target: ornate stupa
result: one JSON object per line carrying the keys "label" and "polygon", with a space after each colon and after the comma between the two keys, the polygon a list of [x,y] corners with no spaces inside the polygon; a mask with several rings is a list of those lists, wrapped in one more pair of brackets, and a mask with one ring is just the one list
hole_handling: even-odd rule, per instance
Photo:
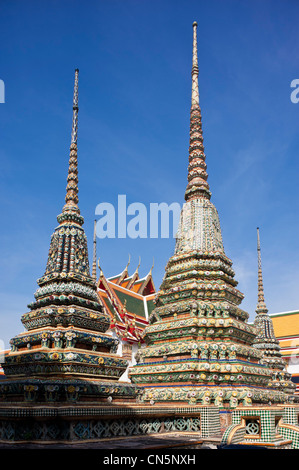
{"label": "ornate stupa", "polygon": [[286,362],[282,355],[279,342],[275,336],[273,324],[271,317],[269,316],[265,301],[264,293],[262,269],[261,254],[260,239],[259,228],[257,228],[257,242],[258,264],[258,299],[254,324],[257,330],[257,335],[254,340],[253,345],[262,352],[262,356],[260,360],[261,364],[265,365],[273,371],[268,385],[272,388],[284,391],[292,396],[295,392],[296,386],[291,380],[291,375],[286,370]]}
{"label": "ornate stupa", "polygon": [[282,403],[287,400],[287,394],[269,388],[268,384],[272,373],[267,364],[259,363],[264,353],[252,345],[256,335],[256,328],[246,322],[250,316],[239,307],[244,296],[237,288],[231,261],[226,255],[224,250],[218,213],[211,199],[203,141],[201,110],[199,104],[197,42],[197,22],[193,27],[192,93],[191,104],[188,182],[185,194],[185,203],[182,209],[174,254],[168,261],[161,287],[156,299],[156,306],[149,319],[149,326],[144,329],[144,336],[147,346],[139,351],[138,364],[131,369],[130,376],[132,382],[145,388],[142,401],[156,403],[163,402],[212,404],[234,407],[239,404],[266,403],[270,402]]}
{"label": "ornate stupa", "polygon": [[73,101],[73,114],[70,152],[65,203],[61,213],[57,218],[59,224],[52,235],[45,273],[37,282],[39,286],[35,294],[35,301],[28,305],[30,311],[22,316],[21,320],[27,331],[18,335],[11,340],[11,350],[6,357],[3,366],[6,380],[0,391],[0,399],[7,401],[65,401],[103,399],[134,398],[136,390],[129,384],[119,385],[118,380],[127,368],[127,361],[117,355],[118,340],[106,333],[110,325],[110,317],[104,310],[97,295],[97,288],[94,272],[90,275],[86,234],[82,226],[84,222],[78,206],[78,172],[77,149],[78,119],[78,70],[76,68]]}

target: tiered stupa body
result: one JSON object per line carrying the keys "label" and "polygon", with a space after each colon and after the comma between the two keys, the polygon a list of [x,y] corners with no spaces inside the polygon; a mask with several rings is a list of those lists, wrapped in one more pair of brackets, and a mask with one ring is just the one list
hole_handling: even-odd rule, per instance
{"label": "tiered stupa body", "polygon": [[77,130],[78,124],[78,71],[76,69],[73,104],[73,122],[65,204],[61,213],[57,218],[59,224],[52,236],[45,274],[37,281],[39,286],[35,294],[35,301],[29,305],[30,311],[22,316],[22,323],[28,331],[11,339],[11,350],[5,359],[4,370],[7,379],[2,387],[1,399],[44,401],[85,400],[107,398],[113,399],[129,397],[135,398],[135,389],[129,385],[117,386],[117,381],[127,367],[127,361],[117,355],[118,340],[106,333],[110,325],[110,317],[105,313],[97,295],[96,280],[90,275],[86,234],[82,226],[84,221],[78,206]]}
{"label": "tiered stupa body", "polygon": [[225,405],[235,407],[238,403],[247,405],[253,402],[283,402],[287,399],[285,393],[272,391],[267,388],[272,373],[267,366],[259,363],[263,353],[252,346],[257,329],[247,323],[249,315],[239,307],[244,295],[237,289],[231,260],[225,255],[217,210],[210,200],[211,194],[207,179],[198,86],[197,39],[197,24],[193,23],[192,101],[191,107],[188,182],[176,241],[175,252],[167,264],[163,281],[156,300],[156,307],[151,315],[149,325],[144,331],[144,336],[147,346],[139,351],[138,364],[131,369],[130,376],[132,382],[144,387],[143,401],[148,402],[175,402]]}
{"label": "tiered stupa body", "polygon": [[265,303],[263,281],[261,257],[261,253],[259,229],[257,227],[257,241],[258,263],[258,300],[254,325],[257,330],[257,336],[255,337],[253,345],[263,353],[259,362],[273,371],[268,385],[272,388],[277,390],[281,390],[293,396],[296,388],[296,386],[291,380],[291,375],[286,370],[286,362],[282,355],[279,343],[275,336],[273,324],[271,317],[268,314],[268,310]]}

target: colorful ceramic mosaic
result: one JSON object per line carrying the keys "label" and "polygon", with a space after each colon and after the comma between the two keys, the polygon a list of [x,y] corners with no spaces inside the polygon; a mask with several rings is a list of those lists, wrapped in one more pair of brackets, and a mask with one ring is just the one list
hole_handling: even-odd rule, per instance
{"label": "colorful ceramic mosaic", "polygon": [[[163,432],[198,432],[198,436],[208,438],[219,434],[219,411],[215,406],[193,407],[160,407],[111,407],[83,407],[71,405],[67,407],[19,407],[15,406],[0,410],[0,441],[63,441],[67,440],[78,441],[130,436]],[[293,417],[299,413],[297,408],[285,407],[263,407],[239,408],[232,413],[233,422],[224,432],[222,438],[222,444],[252,444],[267,446],[271,448],[299,448],[298,435],[298,426],[289,423],[287,416]]]}
{"label": "colorful ceramic mosaic", "polygon": [[86,234],[82,227],[84,220],[80,213],[78,202],[77,138],[78,128],[78,70],[76,70],[73,103],[73,121],[65,204],[61,213],[57,218],[59,225],[52,235],[45,274],[38,281],[39,287],[35,293],[35,301],[29,304],[30,311],[22,316],[22,322],[28,331],[20,334],[11,340],[11,350],[7,355],[3,366],[6,378],[5,383],[1,388],[0,400],[31,401],[56,401],[82,400],[96,397],[96,400],[120,398],[136,398],[137,389],[131,385],[114,387],[113,383],[118,380],[127,368],[128,362],[117,355],[118,340],[107,334],[110,324],[110,317],[104,309],[97,295],[96,280],[90,275]]}
{"label": "colorful ceramic mosaic", "polygon": [[[261,445],[278,448],[299,448],[298,408],[287,405],[284,407],[277,406],[258,408],[239,408],[233,411],[232,416],[232,424],[227,428],[223,434],[222,439],[222,444],[252,444]],[[296,424],[294,424],[294,417]]]}
{"label": "colorful ceramic mosaic", "polygon": [[[121,297],[121,289],[151,293],[150,276],[141,284],[135,274],[131,280],[126,271],[109,282],[115,285],[114,294],[104,275],[100,276],[98,287],[104,286],[109,295],[97,295],[95,255],[90,277],[86,237],[83,228],[83,218],[78,207],[77,136],[78,128],[78,70],[76,70],[73,105],[73,124],[66,197],[66,203],[57,219],[59,224],[52,235],[45,275],[39,279],[34,301],[29,306],[30,310],[21,317],[27,331],[11,339],[11,350],[5,357],[4,367],[6,378],[0,385],[0,441],[43,441],[88,440],[164,432],[196,432],[202,437],[220,436],[225,418],[228,424],[232,413],[232,424],[224,431],[223,442],[251,441],[277,443],[279,438],[299,448],[298,408],[287,406],[268,406],[269,402],[285,404],[291,398],[290,385],[278,354],[274,363],[276,347],[272,348],[272,361],[266,362],[265,350],[272,336],[263,337],[260,315],[257,327],[247,324],[249,315],[239,307],[243,297],[237,286],[231,261],[224,252],[218,213],[210,200],[211,194],[207,178],[199,102],[196,23],[193,24],[192,104],[191,109],[188,181],[174,255],[169,260],[161,287],[142,337],[138,328],[132,324],[125,332],[126,339],[145,340],[136,357],[138,363],[130,371],[132,384],[119,381],[128,364],[126,359],[117,355],[120,340],[107,330],[130,318],[129,297]],[[111,302],[111,310],[103,308],[103,298]],[[264,322],[267,331],[272,331],[269,322]],[[266,314],[263,307],[256,315]]]}
{"label": "colorful ceramic mosaic", "polygon": [[156,434],[162,432],[196,432],[201,437],[211,437],[211,422],[219,432],[218,410],[213,407],[197,407],[196,409],[187,407],[179,407],[175,410],[167,407],[160,408],[134,407],[122,407],[112,408],[108,406],[104,408],[91,407],[85,408],[78,406],[60,407],[43,407],[11,409],[6,409],[6,413],[0,409],[0,441],[64,441],[68,440],[79,441],[150,434]]}
{"label": "colorful ceramic mosaic", "polygon": [[156,298],[156,306],[149,319],[150,324],[143,332],[146,348],[140,350],[137,358],[138,364],[130,369],[130,377],[133,383],[144,387],[143,402],[179,402],[215,404],[222,406],[228,405],[234,407],[241,403],[245,404],[274,402],[283,403],[288,400],[286,381],[281,381],[279,389],[268,387],[273,375],[267,364],[262,362],[263,352],[253,345],[257,329],[247,323],[249,315],[239,307],[243,297],[237,286],[231,260],[225,255],[217,210],[210,200],[211,194],[207,178],[198,87],[197,32],[197,24],[193,23],[193,34],[192,97],[191,102],[188,183],[185,194],[186,202],[182,210],[174,254],[170,259],[165,269],[165,275],[159,292]]}
{"label": "colorful ceramic mosaic", "polygon": [[293,396],[297,387],[291,380],[291,374],[286,371],[286,362],[281,353],[279,342],[275,337],[272,319],[268,314],[268,310],[265,303],[263,283],[261,256],[259,228],[257,228],[257,240],[258,262],[258,301],[256,311],[256,317],[254,323],[254,325],[258,331],[253,343],[256,348],[262,352],[262,358],[260,359],[260,363],[265,365],[272,370],[272,375],[268,385],[269,387],[281,390],[286,392]]}

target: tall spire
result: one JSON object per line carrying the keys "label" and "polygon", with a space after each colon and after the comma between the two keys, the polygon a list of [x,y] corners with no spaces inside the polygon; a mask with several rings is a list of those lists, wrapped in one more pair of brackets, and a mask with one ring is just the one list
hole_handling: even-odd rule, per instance
{"label": "tall spire", "polygon": [[79,111],[78,104],[78,81],[79,69],[75,69],[75,81],[74,85],[73,104],[73,114],[72,129],[71,144],[77,144],[78,124],[78,109]]}
{"label": "tall spire", "polygon": [[[83,220],[78,209],[77,144],[78,112],[78,70],[76,70],[73,103],[73,116],[69,165],[67,181],[66,202],[62,212],[58,217],[60,224],[55,229],[52,235],[45,274],[37,281],[39,287],[34,294],[35,300],[28,305],[30,311],[22,316],[22,323],[28,331],[12,339],[13,352],[6,374],[21,380],[19,389],[24,397],[24,380],[31,381],[30,388],[38,390],[37,399],[42,401],[67,400],[69,389],[78,397],[78,393],[85,395],[87,401],[92,400],[95,395],[99,395],[103,379],[107,385],[110,379],[116,381],[127,368],[127,362],[115,355],[118,341],[105,334],[110,325],[110,314],[104,310],[102,303],[97,294],[97,286],[94,278],[90,275],[87,238],[82,226]],[[49,377],[51,384],[51,390],[49,394]],[[24,400],[18,396],[17,401]],[[15,363],[15,355],[19,356]],[[93,269],[93,276],[97,275]],[[32,348],[33,352],[27,351]],[[18,344],[22,345],[20,350]]]}
{"label": "tall spire", "polygon": [[[250,315],[239,307],[244,295],[236,288],[237,284],[231,261],[226,255],[224,250],[218,213],[210,198],[210,193],[207,178],[201,126],[201,116],[198,97],[197,24],[193,22],[193,47],[192,92],[188,186],[185,195],[186,201],[182,209],[176,240],[175,252],[166,265],[164,278],[155,299],[155,307],[150,316],[148,325],[142,335],[147,346],[138,352],[138,362],[130,371],[131,382],[141,386],[144,392],[142,398],[142,402],[169,403],[200,403],[234,407],[239,403],[246,406],[254,401],[260,403],[269,399],[269,379],[273,373],[259,364],[259,359],[263,357],[264,351],[257,351],[265,346],[262,335],[256,348],[252,346],[257,330],[246,322]],[[272,394],[272,401],[281,402],[281,396]],[[263,318],[267,315],[256,315],[262,327]],[[277,344],[271,340],[272,350],[277,352]]]}
{"label": "tall spire", "polygon": [[273,369],[273,386],[284,389],[287,392],[286,387],[288,387],[289,392],[293,393],[292,388],[293,386],[288,373],[278,374],[277,371],[284,371],[286,364],[281,352],[279,343],[275,335],[273,324],[271,317],[269,316],[264,297],[263,279],[262,272],[261,253],[259,227],[257,227],[257,243],[258,265],[258,301],[256,311],[256,316],[254,321],[254,325],[257,331],[257,334],[253,342],[253,346],[261,351],[263,355],[259,363],[266,365],[269,369]]}
{"label": "tall spire", "polygon": [[78,205],[78,165],[77,148],[78,126],[78,81],[79,69],[75,69],[75,74],[73,100],[73,108],[72,127],[70,151],[69,164],[67,180],[66,195],[65,200],[66,204],[64,205],[62,213],[57,218],[59,223],[61,224],[67,221],[71,221],[82,225],[84,221],[83,217],[80,215],[80,211]]}
{"label": "tall spire", "polygon": [[[150,316],[149,324],[142,333],[147,346],[139,352],[139,363],[131,369],[131,382],[141,385],[145,391],[142,400],[147,401],[153,400],[158,403],[165,401],[197,403],[211,403],[210,399],[220,406],[225,402],[232,406],[240,399],[244,404],[251,403],[251,396],[255,395],[254,400],[259,401],[261,396],[260,387],[266,387],[269,380],[268,370],[258,365],[258,359],[263,355],[251,346],[257,330],[247,323],[249,315],[239,307],[244,296],[236,287],[238,283],[234,278],[235,274],[232,268],[232,261],[226,256],[223,245],[218,213],[210,198],[204,153],[198,87],[197,34],[197,24],[193,22],[193,49],[191,110],[188,184],[185,195],[186,201],[182,209],[176,240],[175,253],[168,261],[165,270],[165,275],[155,300],[155,307]],[[268,396],[268,391],[264,390],[264,396]]]}
{"label": "tall spire", "polygon": [[188,176],[188,182],[185,194],[185,198],[186,202],[182,211],[176,238],[176,254],[186,251],[197,250],[205,252],[220,252],[224,254],[224,250],[219,219],[215,206],[210,202],[211,194],[207,180],[208,176],[206,170],[207,166],[205,162],[206,157],[204,151],[202,126],[201,111],[199,104],[198,77],[199,71],[198,67],[197,46],[197,23],[193,22],[193,42],[192,65],[192,89],[191,100],[190,123],[189,157]]}
{"label": "tall spire", "polygon": [[92,277],[96,282],[96,268],[97,270],[96,261],[96,219],[94,222],[94,229],[93,246],[93,256],[92,273]]}
{"label": "tall spire", "polygon": [[260,242],[259,227],[257,227],[257,243],[258,263],[258,300],[256,312],[259,313],[266,313],[269,311],[268,310],[265,303],[264,295],[263,280],[262,272],[261,253]]}
{"label": "tall spire", "polygon": [[77,146],[78,124],[78,78],[79,70],[75,69],[75,77],[73,99],[73,106],[72,127],[70,151],[65,202],[62,212],[56,217],[60,225],[54,232],[52,236],[46,270],[46,277],[61,273],[65,276],[69,273],[72,277],[76,273],[88,277],[90,282],[94,285],[93,280],[90,275],[86,235],[82,227],[84,219],[80,214],[78,203],[78,165]]}
{"label": "tall spire", "polygon": [[192,95],[191,100],[192,106],[197,105],[199,106],[199,98],[198,77],[199,72],[198,63],[197,42],[197,24],[195,21],[193,24],[193,43],[192,64],[192,70],[191,74],[192,78]]}
{"label": "tall spire", "polygon": [[210,199],[211,193],[207,181],[208,175],[206,171],[207,167],[205,161],[206,158],[204,152],[202,127],[201,114],[199,103],[199,98],[198,77],[199,73],[197,51],[197,23],[193,22],[193,46],[192,69],[191,75],[192,79],[191,111],[190,114],[190,136],[189,155],[188,178],[188,183],[185,194],[186,201],[200,197]]}

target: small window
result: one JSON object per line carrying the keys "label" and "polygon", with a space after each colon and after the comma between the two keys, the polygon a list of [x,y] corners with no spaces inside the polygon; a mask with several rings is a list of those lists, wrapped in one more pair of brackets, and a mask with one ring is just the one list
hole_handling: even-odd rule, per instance
{"label": "small window", "polygon": [[256,418],[247,418],[246,420],[245,418],[246,425],[245,427],[246,431],[246,435],[251,436],[258,436],[260,433],[260,420]]}

